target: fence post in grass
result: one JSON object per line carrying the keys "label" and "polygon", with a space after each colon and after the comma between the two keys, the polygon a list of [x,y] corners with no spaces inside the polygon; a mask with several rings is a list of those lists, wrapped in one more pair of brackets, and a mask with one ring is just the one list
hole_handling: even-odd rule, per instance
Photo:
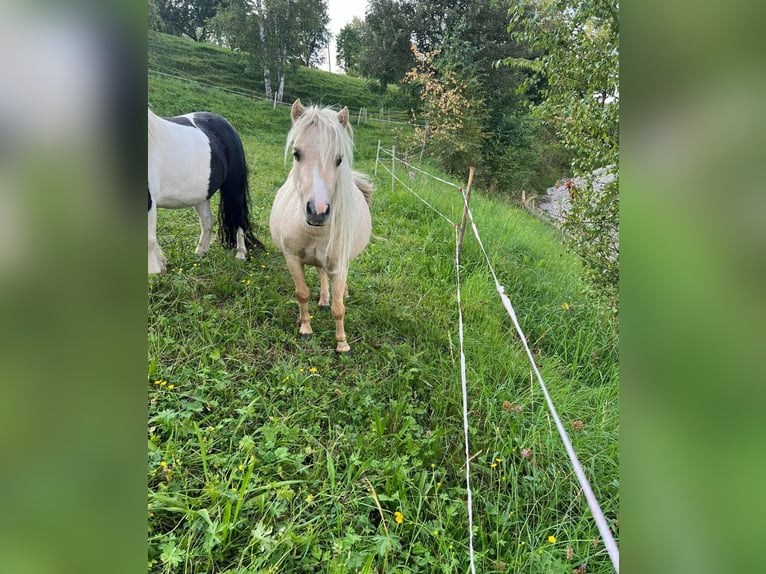
{"label": "fence post in grass", "polygon": [[275,92],[274,95],[273,109],[277,108],[276,107],[277,99],[277,92]]}
{"label": "fence post in grass", "polygon": [[362,111],[362,110],[360,107],[358,114],[358,115],[357,125],[361,124],[360,123]]}
{"label": "fence post in grass", "polygon": [[394,177],[395,169],[395,163],[396,159],[395,154],[395,145],[392,145],[392,167],[391,171],[392,175],[392,193],[394,192],[395,176]]}
{"label": "fence post in grass", "polygon": [[475,167],[470,167],[468,181],[465,193],[465,200],[460,227],[457,249],[457,257],[459,262],[466,225],[471,193],[472,183],[475,171]]}
{"label": "fence post in grass", "polygon": [[376,160],[374,170],[374,174],[376,177],[377,173],[377,170],[378,166],[380,149],[381,145],[381,141],[379,139],[377,146],[376,156]]}

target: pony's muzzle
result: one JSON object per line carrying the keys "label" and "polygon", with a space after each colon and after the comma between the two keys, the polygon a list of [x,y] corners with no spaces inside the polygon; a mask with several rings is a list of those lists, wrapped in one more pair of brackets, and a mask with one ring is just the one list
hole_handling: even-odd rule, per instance
{"label": "pony's muzzle", "polygon": [[326,203],[326,209],[321,213],[317,213],[313,199],[306,204],[305,219],[308,225],[315,226],[324,226],[329,218],[330,212],[330,205]]}

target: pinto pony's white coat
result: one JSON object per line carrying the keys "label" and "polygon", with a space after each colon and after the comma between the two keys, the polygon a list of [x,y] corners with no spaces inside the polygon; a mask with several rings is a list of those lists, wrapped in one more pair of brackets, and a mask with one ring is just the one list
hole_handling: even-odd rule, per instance
{"label": "pinto pony's white coat", "polygon": [[219,212],[221,239],[229,247],[236,247],[236,258],[245,259],[247,247],[261,244],[251,233],[248,212],[247,165],[239,136],[224,118],[205,112],[197,112],[166,119],[159,117],[148,109],[148,180],[149,202],[148,225],[148,273],[160,273],[165,271],[166,263],[156,238],[156,207],[173,208],[194,207],[199,217],[201,232],[196,251],[196,255],[203,256],[208,250],[212,239],[213,217],[210,206],[210,198],[217,189],[221,188],[221,206]]}
{"label": "pinto pony's white coat", "polygon": [[348,262],[361,253],[369,241],[371,230],[369,203],[372,186],[365,176],[353,171],[353,140],[347,107],[338,112],[330,109],[314,107],[304,108],[297,99],[291,109],[293,125],[287,137],[286,154],[292,149],[294,158],[293,165],[285,183],[277,192],[270,216],[270,229],[273,241],[283,254],[295,285],[300,312],[300,334],[307,336],[312,333],[308,308],[309,293],[304,274],[304,264],[317,267],[320,278],[320,309],[330,305],[330,290],[328,280],[332,283],[332,312],[336,325],[337,352],[345,353],[350,350],[344,328],[345,309],[343,299],[346,292]]}

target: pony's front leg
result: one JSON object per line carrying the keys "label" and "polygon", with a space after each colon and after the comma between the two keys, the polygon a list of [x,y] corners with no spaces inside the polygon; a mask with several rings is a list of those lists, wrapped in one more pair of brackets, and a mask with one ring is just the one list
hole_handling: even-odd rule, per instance
{"label": "pony's front leg", "polygon": [[318,304],[321,310],[330,310],[329,282],[328,275],[326,271],[323,267],[317,267],[319,275],[320,281],[320,296]]}
{"label": "pony's front leg", "polygon": [[204,256],[209,249],[212,237],[213,221],[213,217],[209,200],[208,200],[194,206],[199,218],[201,232],[199,241],[195,253],[199,256]]}
{"label": "pony's front leg", "polygon": [[332,276],[332,313],[336,326],[336,338],[337,344],[336,349],[336,353],[346,354],[350,351],[350,347],[346,340],[346,335],[344,327],[345,306],[344,305],[344,295],[346,292],[346,273]]}
{"label": "pony's front leg", "polygon": [[304,266],[300,260],[290,257],[286,257],[287,266],[295,285],[295,295],[299,305],[299,333],[303,336],[310,336],[313,332],[310,323],[310,317],[308,311],[309,290],[305,279]]}
{"label": "pony's front leg", "polygon": [[157,241],[156,232],[156,205],[152,205],[149,209],[148,216],[148,274],[155,274],[163,273],[166,269],[166,261]]}

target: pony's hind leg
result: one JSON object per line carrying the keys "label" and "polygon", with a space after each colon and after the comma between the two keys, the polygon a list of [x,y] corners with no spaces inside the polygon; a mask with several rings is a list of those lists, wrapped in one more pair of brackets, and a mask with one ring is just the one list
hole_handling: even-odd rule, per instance
{"label": "pony's hind leg", "polygon": [[295,295],[299,305],[299,333],[303,336],[310,336],[313,332],[310,323],[310,317],[308,311],[309,290],[305,279],[304,264],[298,259],[291,257],[286,257],[287,266],[295,285]]}
{"label": "pony's hind leg", "polygon": [[320,281],[320,295],[318,305],[321,310],[330,310],[329,282],[328,275],[325,269],[321,267],[317,267],[319,275]]}
{"label": "pony's hind leg", "polygon": [[209,249],[212,237],[213,222],[214,222],[209,200],[208,200],[194,206],[199,217],[201,232],[199,241],[195,253],[199,256],[204,256]]}
{"label": "pony's hind leg", "polygon": [[236,239],[237,243],[236,254],[236,259],[241,260],[246,260],[246,250],[245,233],[242,228],[237,228],[237,235]]}

